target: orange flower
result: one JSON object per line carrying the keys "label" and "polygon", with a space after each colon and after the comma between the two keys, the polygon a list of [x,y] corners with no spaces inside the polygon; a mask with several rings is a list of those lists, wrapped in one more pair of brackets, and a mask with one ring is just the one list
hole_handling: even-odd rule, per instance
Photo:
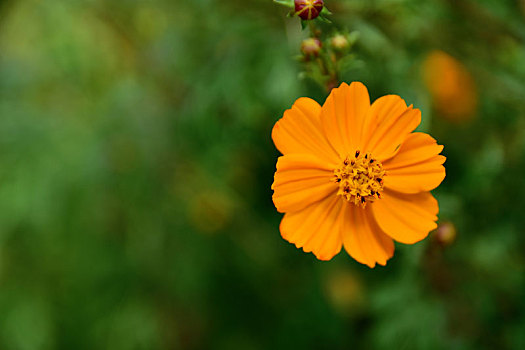
{"label": "orange flower", "polygon": [[434,106],[441,115],[451,121],[460,122],[470,120],[475,114],[477,107],[477,90],[473,78],[465,66],[458,60],[443,51],[432,51],[425,59],[423,63],[423,76],[424,82],[431,95]]}
{"label": "orange flower", "polygon": [[436,227],[438,204],[429,191],[437,187],[445,177],[444,156],[439,155],[443,147],[427,134],[412,132],[421,122],[421,112],[407,105],[398,95],[388,95],[380,98],[371,105],[366,87],[357,81],[349,85],[344,83],[338,88],[333,89],[323,106],[308,98],[299,98],[275,125],[272,131],[272,138],[277,148],[284,156],[279,157],[273,185],[273,201],[278,211],[284,213],[280,228],[283,238],[307,252],[312,252],[319,260],[329,260],[340,251],[342,246],[357,261],[372,267],[377,263],[384,265],[394,252],[393,240],[410,245],[423,239]]}

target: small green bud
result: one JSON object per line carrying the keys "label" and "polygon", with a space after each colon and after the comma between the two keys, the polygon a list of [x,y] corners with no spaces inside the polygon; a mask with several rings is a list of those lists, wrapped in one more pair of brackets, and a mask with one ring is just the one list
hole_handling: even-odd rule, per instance
{"label": "small green bud", "polygon": [[339,34],[337,34],[330,39],[330,45],[337,51],[343,51],[349,48],[349,42],[345,35]]}

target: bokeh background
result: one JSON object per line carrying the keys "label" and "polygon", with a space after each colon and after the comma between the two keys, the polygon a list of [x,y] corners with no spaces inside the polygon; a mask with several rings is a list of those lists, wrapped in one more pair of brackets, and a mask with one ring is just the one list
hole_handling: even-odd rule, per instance
{"label": "bokeh background", "polygon": [[440,223],[447,223],[445,235],[431,234],[430,238],[413,246],[396,245],[396,253],[386,267],[367,268],[342,253],[329,262],[321,262],[284,241],[277,230],[281,217],[272,205],[270,188],[278,154],[269,136],[274,123],[298,96],[309,96],[322,103],[327,94],[310,81],[298,79],[301,67],[294,58],[305,35],[297,19],[285,18],[287,10],[267,0],[119,0],[1,0],[0,5],[0,348],[5,350],[76,349],[525,349],[525,2],[516,0],[326,0],[336,29],[360,32],[352,52],[357,59],[341,80],[365,82],[373,99],[391,92],[424,111],[421,130],[431,133],[445,147],[447,178],[434,193],[440,204]]}

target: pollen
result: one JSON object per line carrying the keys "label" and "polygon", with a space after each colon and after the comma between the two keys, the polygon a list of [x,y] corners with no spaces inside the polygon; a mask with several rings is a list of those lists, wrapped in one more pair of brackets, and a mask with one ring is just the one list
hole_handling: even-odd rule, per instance
{"label": "pollen", "polygon": [[370,153],[364,154],[357,150],[353,156],[347,156],[339,167],[334,170],[334,174],[333,181],[339,185],[339,189],[337,193],[348,201],[358,206],[365,207],[367,203],[372,202],[381,198],[381,193],[384,188],[383,179],[386,174],[381,163],[372,157]]}

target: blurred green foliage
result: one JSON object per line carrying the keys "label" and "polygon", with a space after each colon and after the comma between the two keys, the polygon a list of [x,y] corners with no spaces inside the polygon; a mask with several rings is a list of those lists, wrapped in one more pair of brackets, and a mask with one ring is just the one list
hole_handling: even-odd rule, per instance
{"label": "blurred green foliage", "polygon": [[[396,245],[396,253],[387,266],[369,270],[342,253],[330,262],[321,262],[281,239],[278,229],[280,217],[271,203],[271,186],[277,153],[269,137],[272,126],[297,97],[310,96],[322,102],[326,96],[312,82],[298,79],[299,66],[292,60],[304,35],[297,20],[284,17],[287,11],[268,0],[116,1],[88,0],[0,0],[0,348],[10,350],[67,349],[525,349],[525,185],[525,2],[502,0],[326,0],[337,28],[361,33],[353,51],[357,58],[355,68],[346,73],[344,81],[363,80],[374,98],[395,92],[423,111],[423,127],[445,145],[447,179],[435,193],[441,205],[440,219],[456,225],[457,241],[441,249],[432,237],[414,246]],[[443,118],[432,106],[432,99],[421,78],[421,63],[428,51],[442,49],[461,61],[472,74],[480,98],[474,119],[460,124]]]}

